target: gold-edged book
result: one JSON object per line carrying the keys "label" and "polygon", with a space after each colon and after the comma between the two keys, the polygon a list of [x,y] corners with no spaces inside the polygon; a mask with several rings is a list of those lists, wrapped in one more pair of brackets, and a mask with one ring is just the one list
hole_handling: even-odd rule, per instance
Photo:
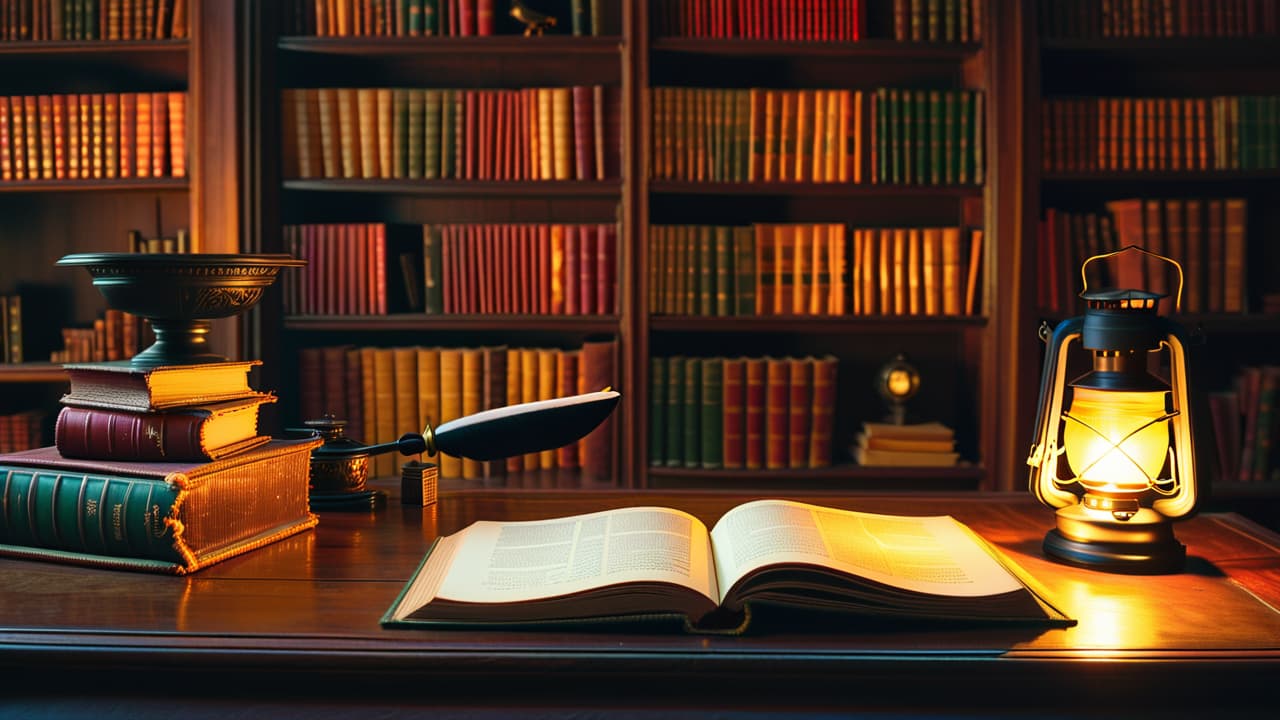
{"label": "gold-edged book", "polygon": [[144,412],[263,396],[249,386],[248,374],[253,367],[262,364],[257,360],[134,368],[128,361],[65,364],[64,368],[69,376],[71,390],[62,399],[62,404],[80,407],[92,407]]}
{"label": "gold-edged book", "polygon": [[772,499],[748,502],[728,510],[711,529],[691,514],[665,507],[631,507],[539,521],[476,522],[456,534],[438,538],[381,621],[387,627],[532,627],[664,621],[694,632],[740,632],[770,610],[825,614],[967,621],[1071,622],[1037,591],[1033,581],[994,548],[954,518],[881,515]]}

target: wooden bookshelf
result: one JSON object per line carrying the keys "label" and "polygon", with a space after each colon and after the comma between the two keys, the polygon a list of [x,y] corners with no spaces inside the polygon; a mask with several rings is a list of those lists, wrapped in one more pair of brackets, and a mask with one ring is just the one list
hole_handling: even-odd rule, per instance
{"label": "wooden bookshelf", "polygon": [[551,35],[528,37],[513,35],[492,36],[450,36],[416,37],[382,36],[378,37],[286,36],[278,39],[277,48],[286,53],[309,54],[346,55],[364,58],[381,56],[396,59],[421,55],[449,55],[458,54],[517,57],[527,61],[537,62],[551,56],[572,56],[584,61],[615,59],[625,45],[622,37],[604,37]]}
{"label": "wooden bookshelf", "polygon": [[289,316],[284,319],[284,329],[300,331],[342,331],[365,332],[394,331],[508,331],[513,330],[541,332],[612,333],[618,330],[618,318],[614,316],[512,315],[446,315],[394,314],[383,316]]}
{"label": "wooden bookshelf", "polygon": [[844,60],[863,60],[913,62],[924,60],[958,62],[976,54],[981,48],[979,44],[930,42],[908,43],[887,39],[875,38],[847,42],[787,41],[731,38],[675,37],[656,37],[651,42],[649,48],[650,54],[695,55],[739,57],[834,58]]}
{"label": "wooden bookshelf", "polygon": [[293,192],[339,193],[373,193],[417,196],[503,198],[521,197],[528,198],[581,197],[601,198],[618,197],[622,188],[622,181],[518,181],[353,179],[291,179],[283,182],[283,190]]}
{"label": "wooden bookshelf", "polygon": [[695,182],[655,180],[649,183],[649,193],[657,195],[748,195],[841,198],[871,198],[902,197],[923,199],[948,198],[981,198],[984,191],[981,186],[959,185],[909,185],[905,184],[781,182]]}
{"label": "wooden bookshelf", "polygon": [[128,193],[182,192],[188,190],[190,184],[188,178],[159,177],[161,178],[138,178],[42,180],[0,181],[0,193],[24,193],[103,192]]}
{"label": "wooden bookshelf", "polygon": [[650,330],[654,332],[683,333],[775,333],[841,334],[867,331],[883,334],[926,334],[959,332],[967,328],[980,327],[987,321],[981,317],[941,317],[884,315],[880,316],[722,316],[716,317],[651,315],[648,321]]}

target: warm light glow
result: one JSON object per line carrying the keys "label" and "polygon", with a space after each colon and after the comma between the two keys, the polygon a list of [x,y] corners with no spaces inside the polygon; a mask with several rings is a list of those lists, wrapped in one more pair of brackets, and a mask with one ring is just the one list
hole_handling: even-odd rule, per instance
{"label": "warm light glow", "polygon": [[1169,448],[1169,434],[1164,391],[1129,392],[1076,388],[1065,419],[1064,446],[1068,462],[1081,485],[1091,490],[1107,492],[1139,492],[1149,487],[1163,467]]}
{"label": "warm light glow", "polygon": [[912,384],[911,375],[908,371],[901,369],[895,369],[888,374],[887,385],[890,394],[897,396],[904,396],[910,393]]}

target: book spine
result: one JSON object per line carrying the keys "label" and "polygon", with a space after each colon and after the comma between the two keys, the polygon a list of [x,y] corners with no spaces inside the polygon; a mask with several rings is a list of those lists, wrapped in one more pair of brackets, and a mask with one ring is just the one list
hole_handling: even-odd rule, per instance
{"label": "book spine", "polygon": [[[440,423],[446,422],[461,417],[463,404],[462,351],[457,349],[441,349],[440,354]],[[439,458],[440,473],[444,477],[461,477],[463,468],[461,459],[441,454]]]}
{"label": "book spine", "polygon": [[811,416],[811,429],[808,456],[808,467],[815,468],[831,466],[836,392],[836,385],[838,361],[835,357],[829,356],[818,359],[813,366],[813,382]]}
{"label": "book spine", "polygon": [[649,364],[649,416],[648,459],[650,466],[662,466],[666,460],[667,397],[669,390],[667,384],[667,370],[668,364],[664,358],[651,357]]}
{"label": "book spine", "polygon": [[683,449],[681,455],[682,465],[687,468],[695,468],[701,466],[701,403],[702,381],[702,358],[686,358],[684,362],[684,383],[683,406],[680,410],[683,415]]}
{"label": "book spine", "polygon": [[[578,393],[599,391],[611,387],[617,387],[616,376],[617,341],[613,340],[600,341],[590,341],[583,344],[580,366]],[[580,442],[580,463],[585,476],[596,479],[613,479],[614,420],[610,416]]]}
{"label": "book spine", "polygon": [[174,530],[179,492],[178,486],[153,479],[135,478],[0,465],[0,497],[6,510],[0,517],[0,544],[181,563],[184,559],[175,546]]}
{"label": "book spine", "polygon": [[[578,393],[579,364],[581,356],[581,351],[556,352],[556,383],[554,397],[567,397]],[[556,455],[556,466],[562,468],[579,468],[581,449],[576,441],[558,449]]]}
{"label": "book spine", "polygon": [[195,461],[212,459],[202,445],[202,433],[206,415],[190,413],[139,413],[65,406],[59,413],[55,426],[55,444],[63,457],[78,458],[150,461]]}
{"label": "book spine", "polygon": [[[554,398],[556,392],[558,364],[557,358],[559,351],[552,349],[540,349],[535,352],[537,357],[536,394],[536,400],[548,400]],[[539,469],[550,470],[556,468],[556,450],[545,450],[537,453]]]}
{"label": "book spine", "polygon": [[788,385],[790,397],[787,430],[789,468],[803,468],[808,466],[809,451],[811,432],[811,419],[814,372],[814,363],[812,359],[792,359],[788,361],[789,371]]}
{"label": "book spine", "polygon": [[701,384],[700,451],[701,467],[708,469],[717,469],[723,465],[723,445],[724,441],[723,420],[724,407],[723,398],[723,375],[724,361],[720,358],[709,358],[702,361]]}
{"label": "book spine", "polygon": [[746,417],[745,410],[746,376],[747,362],[745,358],[723,359],[722,381],[722,414],[720,422],[723,438],[721,451],[723,466],[728,469],[739,469],[745,467],[745,427]]}
{"label": "book spine", "polygon": [[667,394],[665,398],[665,411],[667,422],[665,428],[665,466],[676,467],[683,465],[685,372],[686,360],[683,356],[672,356],[665,359],[667,369],[666,380]]}
{"label": "book spine", "polygon": [[[462,351],[461,367],[462,393],[461,416],[473,415],[483,409],[483,352],[478,349],[467,349]],[[465,457],[462,461],[462,478],[467,479],[478,479],[482,473],[481,462]]]}
{"label": "book spine", "polygon": [[765,362],[766,375],[764,404],[765,412],[765,468],[770,469],[783,469],[789,467],[789,430],[790,408],[789,403],[791,395],[789,362],[785,359],[767,358]]}

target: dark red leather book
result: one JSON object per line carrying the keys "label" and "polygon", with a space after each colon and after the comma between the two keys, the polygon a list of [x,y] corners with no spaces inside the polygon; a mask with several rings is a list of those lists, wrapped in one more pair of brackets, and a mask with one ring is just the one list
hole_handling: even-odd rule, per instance
{"label": "dark red leather book", "polygon": [[[579,361],[579,393],[597,392],[609,388],[616,388],[615,370],[616,340],[590,341],[584,343]],[[596,479],[613,479],[614,420],[611,416],[593,431],[581,440],[580,460],[584,476]]]}
{"label": "dark red leather book", "polygon": [[745,383],[746,358],[728,358],[723,361],[722,388],[722,462],[725,469],[734,469],[743,468],[745,464]]}
{"label": "dark red leather book", "polygon": [[321,349],[321,382],[323,390],[321,409],[322,414],[330,414],[338,418],[343,418],[346,409],[347,379],[345,367],[347,346],[327,346]]}
{"label": "dark red leather book", "polygon": [[323,356],[321,348],[302,348],[299,352],[299,387],[298,392],[301,416],[300,420],[312,419],[321,417],[323,413],[323,380],[322,376]]}
{"label": "dark red leather book", "polygon": [[220,459],[266,443],[270,437],[256,433],[259,408],[263,403],[275,401],[275,397],[266,395],[248,399],[169,411],[139,413],[95,408],[63,407],[55,423],[55,446],[65,458],[143,461],[195,461]]}
{"label": "dark red leather book", "polygon": [[340,418],[347,420],[346,436],[364,441],[364,408],[363,371],[363,356],[360,348],[348,347],[345,353],[344,371],[345,375],[345,408]]}
{"label": "dark red leather book", "polygon": [[477,144],[479,137],[477,133],[477,127],[479,112],[479,96],[481,91],[473,90],[463,91],[465,102],[465,110],[459,126],[464,128],[463,157],[464,161],[463,166],[462,178],[470,180],[478,179],[477,166]]}
{"label": "dark red leather book", "polygon": [[789,466],[790,382],[790,360],[777,358],[766,358],[765,413],[765,467],[769,469],[785,469]]}
{"label": "dark red leather book", "polygon": [[808,467],[814,468],[830,466],[832,461],[832,447],[838,359],[829,355],[817,359],[813,366],[813,379],[810,438],[808,456]]}
{"label": "dark red leather book", "polygon": [[747,469],[759,469],[764,468],[766,427],[765,418],[766,388],[766,360],[762,358],[748,358],[745,363],[744,382],[744,464]]}
{"label": "dark red leather book", "polygon": [[616,235],[615,226],[607,224],[599,224],[596,229],[595,237],[596,245],[596,303],[595,312],[599,315],[606,315],[614,313],[615,264],[616,260]]}
{"label": "dark red leather book", "polygon": [[564,303],[563,310],[565,315],[574,315],[579,313],[581,274],[579,268],[580,255],[579,248],[579,225],[563,225],[562,230],[564,239],[563,266],[562,274],[564,291]]}
{"label": "dark red leather book", "polygon": [[456,303],[454,293],[456,285],[454,273],[454,226],[450,225],[440,226],[438,240],[440,247],[442,294],[442,312],[446,314],[452,314],[456,312]]}
{"label": "dark red leather book", "polygon": [[789,360],[789,387],[790,397],[787,436],[789,449],[789,468],[803,468],[808,466],[813,387],[814,363],[813,358],[801,359]]}
{"label": "dark red leather book", "polygon": [[594,118],[592,90],[589,86],[574,86],[572,90],[575,173],[576,180],[594,179],[593,165],[594,149]]}
{"label": "dark red leather book", "polygon": [[536,246],[536,261],[535,270],[537,281],[537,313],[545,315],[551,313],[551,225],[543,224],[538,226],[538,232]]}
{"label": "dark red leather book", "polygon": [[578,238],[578,262],[579,314],[588,315],[598,313],[596,295],[598,289],[597,270],[598,272],[596,232],[594,226],[580,224],[577,228]]}

